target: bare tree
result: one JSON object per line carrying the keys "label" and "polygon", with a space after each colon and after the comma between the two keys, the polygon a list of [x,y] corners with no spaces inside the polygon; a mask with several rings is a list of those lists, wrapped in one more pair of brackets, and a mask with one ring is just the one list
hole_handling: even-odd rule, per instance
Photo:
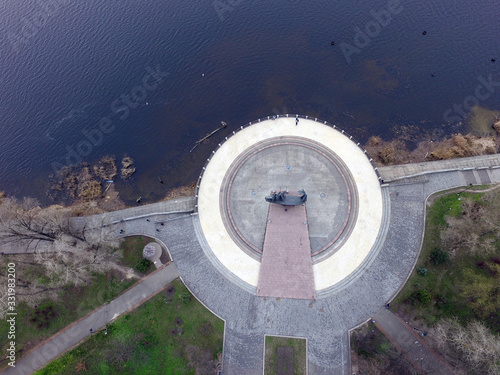
{"label": "bare tree", "polygon": [[479,321],[473,321],[465,327],[460,325],[456,320],[447,320],[439,322],[435,327],[438,344],[441,348],[450,345],[461,354],[461,360],[466,363],[470,369],[483,374],[496,375],[500,375],[500,338],[493,334]]}
{"label": "bare tree", "polygon": [[483,199],[485,203],[487,208],[484,214],[480,219],[488,225],[489,229],[496,237],[500,237],[500,189],[496,188],[484,194]]}
{"label": "bare tree", "polygon": [[500,204],[499,191],[495,190],[489,192],[484,195],[481,202],[468,198],[463,200],[461,206],[462,212],[459,217],[449,216],[446,217],[447,227],[441,231],[441,237],[443,248],[448,250],[452,256],[458,253],[479,254],[477,253],[488,254],[496,250],[495,242],[500,234]]}
{"label": "bare tree", "polygon": [[62,240],[67,246],[66,251],[74,251],[70,248],[80,245],[96,252],[110,246],[116,246],[110,235],[110,227],[106,224],[104,215],[92,225],[84,221],[84,225],[78,228],[71,224],[70,211],[59,206],[53,206],[42,209],[36,200],[27,197],[21,201],[12,198],[5,198],[0,205],[0,244],[14,243],[20,248],[37,248],[40,243],[54,243]]}
{"label": "bare tree", "polygon": [[[109,362],[116,365],[122,365],[130,359],[133,354],[134,350],[134,343],[131,339],[126,340],[116,339],[111,344],[109,349],[105,351],[104,355]],[[139,336],[143,336],[140,333]]]}
{"label": "bare tree", "polygon": [[49,215],[40,208],[35,200],[27,198],[20,202],[11,198],[5,198],[0,206],[0,244],[15,242],[27,246],[34,245],[36,248],[40,242],[54,242],[58,235],[58,226],[54,226],[55,217]]}
{"label": "bare tree", "polygon": [[[80,285],[89,281],[94,273],[102,273],[111,267],[117,268],[123,273],[127,272],[111,262],[111,252],[118,246],[118,242],[113,235],[112,225],[106,224],[106,215],[97,216],[92,220],[83,219],[80,225],[74,225],[70,217],[70,210],[59,206],[41,208],[36,200],[29,198],[19,201],[12,198],[4,198],[0,205],[0,244],[10,244],[12,252],[21,256],[32,251],[36,255],[30,254],[31,263],[38,264],[44,271],[44,285],[37,285],[37,280],[18,284],[25,289],[19,292],[22,300],[37,300],[40,294],[61,288],[67,285]],[[41,243],[45,244],[42,251],[38,248]],[[15,256],[7,251],[6,257]],[[22,276],[22,271],[17,273]]]}

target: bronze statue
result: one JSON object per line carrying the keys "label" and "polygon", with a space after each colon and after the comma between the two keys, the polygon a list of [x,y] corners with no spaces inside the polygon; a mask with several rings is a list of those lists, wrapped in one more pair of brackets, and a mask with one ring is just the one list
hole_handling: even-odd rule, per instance
{"label": "bronze statue", "polygon": [[299,190],[298,195],[294,194],[291,194],[287,191],[273,192],[272,195],[265,197],[265,200],[270,203],[274,203],[279,204],[285,206],[293,206],[302,204],[307,201],[307,195],[304,190]]}

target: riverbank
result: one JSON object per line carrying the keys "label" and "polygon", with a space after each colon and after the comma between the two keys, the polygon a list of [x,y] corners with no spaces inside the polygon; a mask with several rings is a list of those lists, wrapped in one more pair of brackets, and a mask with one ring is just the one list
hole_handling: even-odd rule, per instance
{"label": "riverbank", "polygon": [[[427,133],[423,134],[415,129],[401,126],[395,139],[387,141],[378,136],[372,136],[365,146],[368,155],[378,167],[440,160],[444,160],[483,155],[495,154],[500,152],[500,119],[496,117],[488,124],[492,133],[481,136],[470,133],[464,135],[460,133],[450,135],[440,139],[434,137]],[[141,197],[137,198],[136,205],[128,200],[126,204],[119,198],[119,194],[113,190],[114,183],[110,190],[104,198],[105,205],[101,198],[97,205],[106,211],[111,211],[126,207],[131,207],[141,204]],[[195,195],[196,181],[187,185],[175,186],[167,191],[160,201]],[[160,184],[164,184],[163,180],[159,177]],[[410,135],[415,132],[414,136]]]}
{"label": "riverbank", "polygon": [[[145,203],[155,203],[149,201],[148,197],[138,197],[130,200],[130,188],[129,179],[135,171],[134,162],[129,156],[123,156],[121,170],[118,170],[115,156],[105,156],[93,165],[84,162],[78,165],[63,168],[58,173],[49,176],[50,187],[46,194],[55,205],[71,208],[73,216],[84,216],[119,210],[124,208],[133,207]],[[485,136],[479,136],[469,133],[464,135],[459,133],[439,139],[411,127],[401,126],[395,131],[396,137],[391,140],[385,140],[380,136],[371,136],[364,147],[368,155],[378,167],[398,165],[431,161],[453,159],[472,156],[495,154],[500,152],[500,120],[497,116],[490,125],[492,133]],[[196,181],[178,186],[167,184],[170,180],[165,182],[158,176],[159,182],[166,192],[161,195],[155,202],[195,195]],[[127,183],[120,183],[116,186],[116,180],[120,178]],[[120,198],[120,191],[125,198]]]}
{"label": "riverbank", "polygon": [[439,160],[444,160],[474,156],[494,154],[500,152],[500,121],[497,120],[495,129],[498,134],[481,137],[469,133],[464,135],[458,133],[437,141],[431,139],[419,141],[415,147],[411,148],[412,143],[408,141],[405,136],[400,136],[390,141],[383,140],[380,136],[372,136],[365,146],[368,154],[373,160],[377,166],[387,166]]}

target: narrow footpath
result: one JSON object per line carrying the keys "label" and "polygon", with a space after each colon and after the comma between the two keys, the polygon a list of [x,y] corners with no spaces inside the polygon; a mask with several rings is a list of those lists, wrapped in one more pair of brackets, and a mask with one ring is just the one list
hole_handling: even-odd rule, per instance
{"label": "narrow footpath", "polygon": [[454,374],[445,362],[434,353],[417,333],[409,326],[402,321],[394,314],[389,310],[384,307],[377,311],[372,320],[376,326],[386,337],[405,357],[415,368],[427,374],[440,375],[452,375]]}
{"label": "narrow footpath", "polygon": [[43,367],[56,358],[81,342],[92,334],[96,334],[109,323],[124,314],[136,308],[161,291],[169,283],[180,276],[176,266],[172,263],[166,265],[144,278],[137,284],[112,301],[98,308],[76,322],[70,325],[36,347],[28,354],[18,361],[15,368],[9,367],[1,373],[7,375],[25,375],[30,374]]}

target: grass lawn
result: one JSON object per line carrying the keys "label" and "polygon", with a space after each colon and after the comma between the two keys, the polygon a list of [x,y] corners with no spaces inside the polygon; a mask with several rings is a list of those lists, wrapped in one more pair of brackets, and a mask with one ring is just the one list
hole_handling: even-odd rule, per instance
{"label": "grass lawn", "polygon": [[[265,375],[286,375],[290,374],[297,375],[306,375],[306,339],[301,339],[284,337],[266,336],[265,339]],[[293,350],[287,349],[277,349],[280,348],[290,348]],[[290,370],[289,365],[294,368]],[[278,350],[280,350],[280,355],[278,355]]]}
{"label": "grass lawn", "polygon": [[[37,308],[33,308],[24,303],[19,303],[16,307],[17,316],[16,333],[16,345],[18,360],[27,351],[94,309],[111,300],[138,280],[130,279],[122,281],[111,275],[100,274],[95,276],[92,284],[80,287],[69,287],[59,290],[59,300],[45,300],[40,303]],[[8,325],[5,318],[0,323],[0,337],[7,338]],[[1,340],[2,344],[0,348],[4,354],[7,346],[6,340]],[[0,361],[0,367],[7,366],[7,361],[4,356]],[[18,293],[22,292],[19,287]]]}
{"label": "grass lawn", "polygon": [[487,255],[476,255],[460,254],[451,259],[445,259],[438,265],[435,258],[443,253],[447,253],[447,249],[441,249],[442,245],[440,237],[441,230],[447,226],[446,217],[451,216],[460,217],[462,213],[461,202],[467,197],[477,202],[481,203],[482,192],[469,192],[454,193],[436,198],[427,211],[426,227],[422,250],[413,273],[410,278],[393,303],[393,307],[408,311],[419,319],[423,319],[427,324],[432,325],[442,318],[457,317],[463,325],[471,319],[477,319],[483,321],[493,332],[500,333],[500,306],[496,307],[497,312],[483,317],[478,315],[477,305],[473,299],[464,297],[464,288],[477,282],[483,285],[492,281],[491,270],[500,257],[500,244],[497,239],[496,253]]}
{"label": "grass lawn", "polygon": [[138,308],[107,326],[107,334],[103,331],[97,332],[77,347],[53,362],[43,369],[36,372],[36,375],[74,374],[80,369],[85,369],[85,374],[152,374],[179,375],[200,373],[213,374],[218,358],[222,351],[223,337],[223,321],[212,314],[191,295],[180,281],[176,280],[160,293]]}
{"label": "grass lawn", "polygon": [[[121,263],[126,266],[135,269],[137,264],[143,257],[143,250],[146,245],[151,242],[154,242],[154,240],[148,237],[144,236],[130,236],[132,237],[127,237],[122,241],[120,245],[120,249],[122,253]],[[154,265],[151,263],[149,268],[144,274],[148,274],[154,271],[155,269]]]}

